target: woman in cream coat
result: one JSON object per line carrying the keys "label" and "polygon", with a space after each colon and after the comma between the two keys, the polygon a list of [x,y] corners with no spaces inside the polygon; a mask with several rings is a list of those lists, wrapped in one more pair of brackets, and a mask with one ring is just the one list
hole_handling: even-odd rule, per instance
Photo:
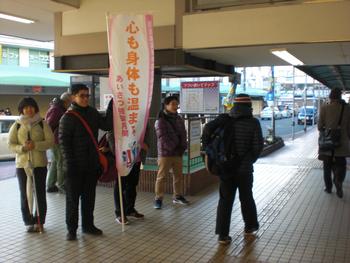
{"label": "woman in cream coat", "polygon": [[[8,142],[10,150],[16,153],[16,172],[19,184],[22,216],[23,220],[28,232],[36,232],[42,229],[45,220],[47,208],[46,197],[46,185],[47,163],[46,151],[53,146],[54,142],[53,134],[51,129],[45,121],[40,117],[38,105],[33,98],[28,97],[21,100],[18,106],[18,110],[20,115],[19,119],[13,124],[9,132],[9,140]],[[38,211],[31,212],[33,205],[31,194],[33,188],[35,189],[37,199]],[[34,187],[33,183],[36,182]],[[38,214],[40,215],[38,219]]]}

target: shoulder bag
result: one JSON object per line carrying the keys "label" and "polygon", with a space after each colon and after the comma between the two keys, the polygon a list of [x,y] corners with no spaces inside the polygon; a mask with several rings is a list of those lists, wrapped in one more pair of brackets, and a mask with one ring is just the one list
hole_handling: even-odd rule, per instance
{"label": "shoulder bag", "polygon": [[108,170],[108,161],[105,155],[99,151],[98,145],[96,140],[91,129],[88,124],[84,119],[78,112],[71,110],[70,110],[66,112],[66,114],[70,114],[76,116],[81,122],[87,131],[90,136],[93,143],[96,149],[99,159],[100,164],[103,169],[103,173],[106,173]]}

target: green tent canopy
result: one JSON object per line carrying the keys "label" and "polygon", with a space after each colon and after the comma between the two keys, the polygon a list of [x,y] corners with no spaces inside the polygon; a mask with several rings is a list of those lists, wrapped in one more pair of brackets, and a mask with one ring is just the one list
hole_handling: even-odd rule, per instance
{"label": "green tent canopy", "polygon": [[10,85],[33,86],[42,86],[65,87],[70,87],[70,78],[71,74],[60,73],[56,73],[52,72],[49,68],[45,69],[46,68],[33,68],[14,66],[6,66],[0,65],[0,85]]}

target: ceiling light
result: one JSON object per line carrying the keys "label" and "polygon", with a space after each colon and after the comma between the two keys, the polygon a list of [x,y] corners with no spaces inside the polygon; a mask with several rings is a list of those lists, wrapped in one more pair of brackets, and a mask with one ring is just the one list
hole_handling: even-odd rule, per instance
{"label": "ceiling light", "polygon": [[292,65],[304,65],[304,63],[297,58],[291,54],[285,49],[270,49],[271,53]]}
{"label": "ceiling light", "polygon": [[35,23],[35,21],[33,20],[28,19],[15,16],[7,14],[1,13],[0,14],[0,19],[4,19],[13,21],[27,24]]}

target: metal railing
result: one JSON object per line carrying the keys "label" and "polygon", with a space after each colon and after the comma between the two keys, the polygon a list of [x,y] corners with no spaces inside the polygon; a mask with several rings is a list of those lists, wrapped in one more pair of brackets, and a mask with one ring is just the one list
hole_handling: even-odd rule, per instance
{"label": "metal railing", "polygon": [[[199,168],[204,165],[203,162],[202,157],[198,154],[198,150],[201,150],[201,144],[200,139],[205,124],[210,121],[216,118],[218,115],[206,115],[188,116],[184,115],[183,118],[185,122],[185,125],[187,133],[187,148],[185,152],[183,157],[184,161],[183,166],[187,173],[187,174],[191,173],[191,168]],[[150,147],[149,151],[147,155],[146,164],[153,165],[157,165],[157,139],[154,127],[155,122],[157,118],[149,118],[150,132]],[[197,122],[196,124],[198,125],[198,120],[200,124],[199,127],[199,131],[195,131],[196,135],[196,140],[195,145],[192,140],[193,139],[191,127],[193,128],[193,122]],[[194,152],[192,147],[196,147],[196,156],[190,156]]]}

